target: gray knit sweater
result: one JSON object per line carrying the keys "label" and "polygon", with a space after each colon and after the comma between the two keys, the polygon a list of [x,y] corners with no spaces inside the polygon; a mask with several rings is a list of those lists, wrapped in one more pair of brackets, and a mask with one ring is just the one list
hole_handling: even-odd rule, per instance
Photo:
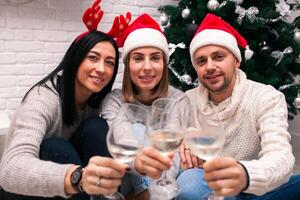
{"label": "gray knit sweater", "polygon": [[82,120],[90,116],[97,116],[100,112],[87,106],[84,110],[79,111],[79,117],[72,127],[68,127],[63,123],[60,98],[56,93],[44,87],[35,87],[28,95],[24,101],[17,110],[11,124],[6,142],[6,146],[0,167],[0,184],[6,191],[25,195],[50,197],[57,196],[61,196],[66,197],[64,186],[64,179],[67,171],[70,166],[69,164],[59,164],[48,161],[43,161],[39,159],[40,144],[44,138],[54,136],[69,139],[75,131]]}

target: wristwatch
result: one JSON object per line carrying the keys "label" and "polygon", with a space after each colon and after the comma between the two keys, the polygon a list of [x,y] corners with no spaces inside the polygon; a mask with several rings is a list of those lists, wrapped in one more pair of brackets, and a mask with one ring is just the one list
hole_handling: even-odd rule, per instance
{"label": "wristwatch", "polygon": [[73,188],[77,193],[81,193],[85,191],[83,190],[82,185],[82,175],[84,168],[81,166],[77,167],[72,173],[70,179],[71,184]]}

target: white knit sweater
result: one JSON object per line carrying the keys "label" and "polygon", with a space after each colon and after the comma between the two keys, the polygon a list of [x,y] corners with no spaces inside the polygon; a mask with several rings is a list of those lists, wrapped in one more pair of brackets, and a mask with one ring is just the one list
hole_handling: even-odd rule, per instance
{"label": "white knit sweater", "polygon": [[[230,156],[241,162],[247,168],[250,183],[248,189],[243,192],[261,195],[274,189],[287,181],[292,173],[295,160],[290,143],[290,136],[287,130],[288,126],[287,119],[287,107],[284,95],[270,86],[255,82],[247,79],[245,73],[237,69],[237,80],[231,97],[226,99],[215,107],[225,127],[225,145],[223,151],[219,154],[222,156]],[[212,109],[206,104],[209,102],[207,89],[200,85],[200,86],[186,92],[190,100],[192,113],[199,111],[196,121],[202,118],[208,118],[212,113]]]}

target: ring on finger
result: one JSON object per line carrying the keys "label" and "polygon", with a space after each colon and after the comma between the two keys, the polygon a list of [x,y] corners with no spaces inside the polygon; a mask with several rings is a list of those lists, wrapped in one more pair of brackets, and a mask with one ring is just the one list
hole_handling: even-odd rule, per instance
{"label": "ring on finger", "polygon": [[101,187],[101,183],[102,177],[99,176],[96,184],[98,187]]}
{"label": "ring on finger", "polygon": [[190,152],[190,148],[186,148],[185,146],[184,151],[189,150]]}

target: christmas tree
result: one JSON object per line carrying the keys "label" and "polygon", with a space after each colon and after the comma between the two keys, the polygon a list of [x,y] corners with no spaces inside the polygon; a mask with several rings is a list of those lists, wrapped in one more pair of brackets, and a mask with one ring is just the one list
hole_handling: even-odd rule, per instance
{"label": "christmas tree", "polygon": [[[297,113],[300,106],[300,95],[298,96],[300,85],[299,75],[300,71],[300,17],[298,17],[292,22],[288,22],[287,18],[293,14],[299,7],[299,0],[292,3],[288,3],[284,0],[255,0],[180,0],[177,7],[168,5],[158,8],[161,13],[160,20],[171,47],[177,50],[171,55],[169,69],[170,67],[170,83],[174,86],[184,91],[197,86],[198,82],[196,73],[191,63],[188,48],[193,36],[199,25],[207,13],[213,13],[221,17],[228,22],[240,33],[246,38],[249,44],[250,48],[254,53],[251,59],[246,60],[244,57],[240,68],[246,73],[248,78],[252,80],[271,85],[285,94],[288,105],[290,119]],[[242,54],[245,52],[241,50]]]}

